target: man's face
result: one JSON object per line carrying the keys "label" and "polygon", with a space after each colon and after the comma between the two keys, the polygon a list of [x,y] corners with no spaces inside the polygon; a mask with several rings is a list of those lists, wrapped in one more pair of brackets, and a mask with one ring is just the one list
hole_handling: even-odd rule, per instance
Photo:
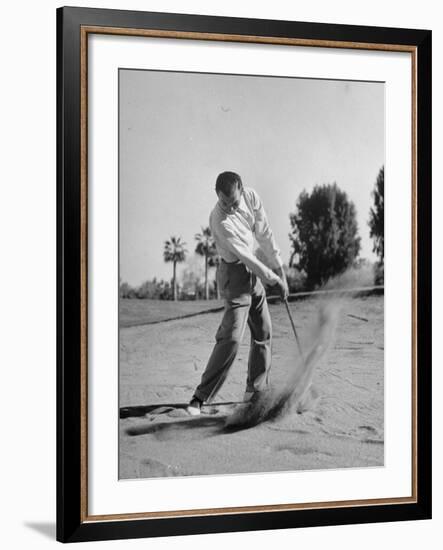
{"label": "man's face", "polygon": [[227,195],[220,191],[218,194],[219,202],[222,209],[229,214],[233,213],[239,208],[242,192],[242,191],[238,184],[234,187],[233,187],[229,195]]}

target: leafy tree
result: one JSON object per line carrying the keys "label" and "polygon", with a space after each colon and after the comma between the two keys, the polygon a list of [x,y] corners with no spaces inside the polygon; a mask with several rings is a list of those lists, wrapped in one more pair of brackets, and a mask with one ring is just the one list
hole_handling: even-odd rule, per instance
{"label": "leafy tree", "polygon": [[142,283],[136,290],[136,294],[137,298],[142,299],[158,299],[160,296],[161,288],[155,277],[151,280],[147,280]]}
{"label": "leafy tree", "polygon": [[369,219],[370,236],[373,240],[373,250],[379,258],[380,263],[384,263],[384,167],[382,167],[378,174],[374,189],[371,194],[374,201],[373,207],[370,208]]}
{"label": "leafy tree", "polygon": [[185,248],[186,243],[182,242],[180,237],[176,237],[172,236],[169,240],[165,241],[163,255],[165,262],[173,262],[173,277],[172,281],[173,291],[173,297],[174,301],[177,300],[176,270],[176,264],[185,261],[187,251]]}
{"label": "leafy tree", "polygon": [[214,240],[212,236],[211,231],[209,227],[203,228],[201,228],[201,233],[197,233],[195,237],[197,244],[195,251],[198,254],[204,257],[205,261],[205,298],[207,301],[209,297],[208,274],[208,268],[210,265],[210,259],[213,258],[217,254]]}
{"label": "leafy tree", "polygon": [[300,194],[296,206],[296,212],[290,214],[290,221],[292,230],[289,236],[292,243],[292,252],[290,260],[290,267],[294,267],[306,274],[306,288],[315,288],[322,285],[330,278],[346,270],[358,256],[360,249],[360,239],[356,219],[356,212],[354,204],[349,200],[346,193],[334,183],[315,186],[311,194],[304,191]]}
{"label": "leafy tree", "polygon": [[135,293],[134,289],[126,282],[122,282],[120,278],[119,293],[120,298],[130,298],[134,297]]}
{"label": "leafy tree", "polygon": [[200,279],[199,275],[191,268],[187,267],[188,268],[183,269],[181,275],[181,299],[188,300],[197,299],[199,296],[199,291],[203,286]]}
{"label": "leafy tree", "polygon": [[304,291],[306,287],[306,274],[295,267],[290,267],[284,266],[284,270],[286,277],[288,285],[289,291],[290,293],[294,293]]}

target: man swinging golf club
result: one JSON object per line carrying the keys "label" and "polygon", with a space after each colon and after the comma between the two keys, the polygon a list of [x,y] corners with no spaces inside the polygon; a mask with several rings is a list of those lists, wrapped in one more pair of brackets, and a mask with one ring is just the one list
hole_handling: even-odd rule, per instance
{"label": "man swinging golf club", "polygon": [[[281,257],[259,196],[253,189],[243,186],[241,177],[233,172],[223,172],[217,177],[215,191],[219,199],[210,215],[210,227],[221,262],[218,272],[218,284],[225,301],[224,315],[216,334],[216,343],[201,379],[187,408],[188,414],[199,415],[203,403],[212,399],[221,387],[236,356],[247,322],[251,333],[251,341],[248,365],[248,372],[244,401],[248,401],[257,392],[265,391],[269,386],[269,373],[271,365],[271,350],[272,328],[265,292],[262,281],[272,286],[277,285],[282,298],[286,300],[288,293],[288,288],[282,265]],[[268,264],[272,266],[275,272],[258,259],[253,252],[254,244],[254,236],[265,255]]]}

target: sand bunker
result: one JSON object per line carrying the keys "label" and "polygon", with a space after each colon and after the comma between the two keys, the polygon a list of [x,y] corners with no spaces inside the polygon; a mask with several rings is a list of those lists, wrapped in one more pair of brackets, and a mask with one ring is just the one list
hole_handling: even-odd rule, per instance
{"label": "sand bunker", "polygon": [[[225,427],[226,419],[235,412],[243,395],[249,354],[249,341],[245,340],[240,347],[236,362],[219,394],[217,403],[204,407],[201,417],[189,417],[185,409],[213,347],[213,338],[220,321],[220,314],[209,314],[199,322],[197,317],[169,322],[165,325],[146,325],[122,330],[120,336],[120,391],[119,480],[172,476],[196,476],[347,468],[379,467],[384,465],[384,351],[383,296],[354,297],[341,296],[336,333],[322,359],[315,360],[312,382],[305,398],[295,396],[281,408],[283,414],[274,411],[266,416],[267,420],[250,429]],[[270,304],[274,332],[272,377],[273,390],[276,394],[296,377],[301,377],[302,363],[284,304]],[[321,311],[327,314],[329,302],[310,297],[290,304],[305,357],[310,359],[321,322]],[[320,396],[316,405],[309,402],[315,396],[314,384]]]}
{"label": "sand bunker", "polygon": [[300,357],[287,312],[282,304],[270,304],[274,332],[272,382],[271,390],[250,404],[238,403],[243,394],[249,356],[249,342],[242,343],[234,366],[220,392],[218,402],[204,407],[200,417],[188,417],[186,407],[213,348],[213,338],[219,324],[219,314],[208,314],[201,323],[198,317],[124,329],[120,334],[120,422],[119,479],[233,474],[384,466],[384,350],[383,297],[342,291],[363,286],[361,270],[349,273],[328,285],[333,294],[325,293],[290,303],[302,347],[304,361]]}

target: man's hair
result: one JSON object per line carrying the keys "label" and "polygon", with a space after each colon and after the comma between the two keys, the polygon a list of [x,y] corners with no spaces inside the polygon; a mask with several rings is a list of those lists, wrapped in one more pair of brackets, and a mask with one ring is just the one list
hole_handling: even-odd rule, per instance
{"label": "man's hair", "polygon": [[225,195],[229,196],[234,188],[238,185],[241,191],[243,185],[241,178],[237,173],[228,171],[219,174],[216,180],[216,185],[215,189],[217,194],[221,192]]}

